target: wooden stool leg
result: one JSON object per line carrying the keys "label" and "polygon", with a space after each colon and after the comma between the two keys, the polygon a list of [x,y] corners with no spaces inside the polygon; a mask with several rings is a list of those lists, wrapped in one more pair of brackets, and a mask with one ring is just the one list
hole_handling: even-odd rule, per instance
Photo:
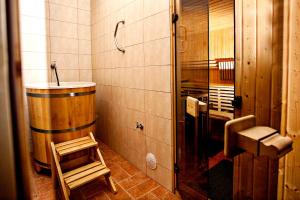
{"label": "wooden stool leg", "polygon": [[62,173],[58,159],[56,153],[55,147],[53,142],[51,142],[52,156],[52,158],[55,164],[56,170],[56,172],[58,176],[62,191],[63,195],[65,200],[69,200],[69,189],[67,193],[67,189],[64,182]]}
{"label": "wooden stool leg", "polygon": [[110,188],[113,193],[117,193],[117,191],[112,179],[110,175],[111,174],[107,174],[106,176],[105,174],[105,177],[107,184]]}

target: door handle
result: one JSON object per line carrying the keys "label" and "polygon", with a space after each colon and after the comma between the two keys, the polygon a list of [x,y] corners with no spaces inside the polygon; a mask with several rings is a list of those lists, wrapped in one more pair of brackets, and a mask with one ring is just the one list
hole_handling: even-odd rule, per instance
{"label": "door handle", "polygon": [[242,105],[242,96],[235,96],[233,101],[232,99],[232,105],[234,108],[241,109]]}
{"label": "door handle", "polygon": [[114,33],[114,42],[117,49],[123,53],[125,53],[125,49],[121,47],[119,47],[117,39],[117,35],[118,29],[120,23],[125,24],[125,22],[126,21],[122,20],[118,22],[117,22]]}

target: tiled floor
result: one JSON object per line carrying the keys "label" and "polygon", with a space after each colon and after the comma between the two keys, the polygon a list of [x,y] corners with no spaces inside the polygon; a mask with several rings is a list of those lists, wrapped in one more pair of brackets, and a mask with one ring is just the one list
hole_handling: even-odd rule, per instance
{"label": "tiled floor", "polygon": [[[104,178],[100,178],[84,186],[77,190],[73,192],[72,190],[71,199],[75,199],[112,200],[127,200],[131,199],[148,200],[179,200],[181,199],[170,192],[153,180],[140,171],[119,155],[110,149],[107,145],[100,143],[100,148],[105,161],[107,165],[110,169],[112,173],[112,176],[118,190],[117,194],[112,194],[106,184]],[[33,199],[38,199],[42,200],[47,199],[56,199],[56,192],[52,184],[50,175],[44,173],[38,174],[32,169],[32,174],[33,178],[32,181]]]}

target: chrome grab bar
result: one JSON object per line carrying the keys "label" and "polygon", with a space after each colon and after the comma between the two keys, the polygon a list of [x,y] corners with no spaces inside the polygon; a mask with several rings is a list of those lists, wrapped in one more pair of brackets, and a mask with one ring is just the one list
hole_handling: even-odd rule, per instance
{"label": "chrome grab bar", "polygon": [[117,40],[117,36],[118,28],[120,23],[125,24],[125,21],[123,20],[121,21],[119,21],[116,25],[114,35],[114,42],[117,49],[123,53],[125,53],[125,49],[120,47],[119,46]]}

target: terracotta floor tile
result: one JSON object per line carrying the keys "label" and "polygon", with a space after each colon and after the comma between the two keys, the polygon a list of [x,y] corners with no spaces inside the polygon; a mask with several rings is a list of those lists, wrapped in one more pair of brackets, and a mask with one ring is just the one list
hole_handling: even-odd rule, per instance
{"label": "terracotta floor tile", "polygon": [[157,197],[160,199],[162,199],[169,191],[162,186],[159,186],[159,187],[151,192],[152,193]]}
{"label": "terracotta floor tile", "polygon": [[151,193],[149,193],[145,195],[137,199],[140,200],[160,200],[158,198]]}
{"label": "terracotta floor tile", "polygon": [[134,188],[129,189],[128,191],[134,198],[138,198],[143,196],[145,194],[149,192],[159,186],[160,185],[151,179],[149,179],[149,180],[138,185],[133,187]]}
{"label": "terracotta floor tile", "polygon": [[117,192],[118,193],[114,194],[110,192],[108,192],[106,193],[108,197],[112,200],[129,200],[134,199],[130,197],[128,193],[123,190],[118,184],[116,184]]}
{"label": "terracotta floor tile", "polygon": [[130,175],[134,175],[140,171],[137,169],[137,168],[127,161],[122,162],[120,163],[120,167],[121,167]]}
{"label": "terracotta floor tile", "polygon": [[169,192],[165,195],[164,195],[162,199],[165,200],[181,200],[181,198],[172,193]]}
{"label": "terracotta floor tile", "polygon": [[[167,192],[164,196],[165,189],[131,164],[121,156],[114,152],[106,145],[99,141],[100,148],[107,165],[111,169],[112,177],[118,190],[117,194],[113,194],[108,187],[104,178],[102,177],[71,192],[71,199],[90,200],[128,200],[140,198],[142,200],[157,200],[160,193],[164,199],[177,200],[172,194]],[[55,189],[53,186],[50,171],[44,171],[38,175],[32,167],[31,173],[32,181],[31,179],[32,199],[39,200],[51,199],[49,200],[61,199],[61,193],[60,188]]]}
{"label": "terracotta floor tile", "polygon": [[128,190],[133,187],[146,181],[150,179],[150,178],[145,175],[144,173],[140,172],[137,173],[137,174],[129,178],[124,180],[119,183],[125,190]]}
{"label": "terracotta floor tile", "polygon": [[109,188],[106,183],[105,179],[101,177],[102,178],[97,179],[97,180],[90,183],[81,187],[80,186],[80,191],[86,199],[87,198],[91,198],[99,196],[103,196],[105,191],[109,192]]}
{"label": "terracotta floor tile", "polygon": [[110,171],[111,170],[112,177],[114,181],[119,182],[127,178],[129,178],[129,176],[120,166],[116,165],[112,165],[110,166],[109,167]]}

